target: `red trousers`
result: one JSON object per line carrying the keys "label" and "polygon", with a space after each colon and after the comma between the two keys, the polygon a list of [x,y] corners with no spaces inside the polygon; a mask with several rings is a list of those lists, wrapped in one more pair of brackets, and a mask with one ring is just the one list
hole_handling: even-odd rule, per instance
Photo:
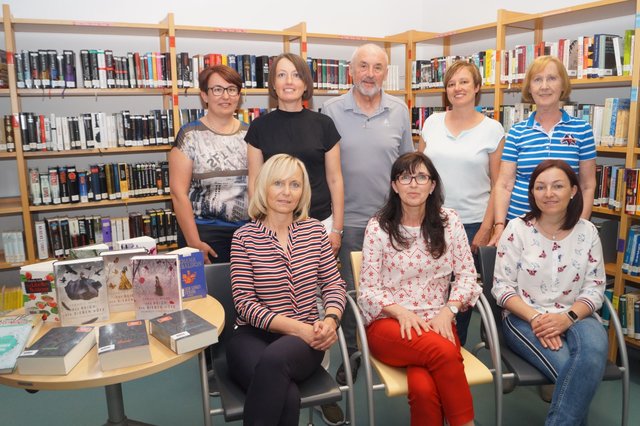
{"label": "red trousers", "polygon": [[412,331],[412,340],[402,339],[398,321],[390,318],[378,319],[370,324],[366,331],[370,350],[373,356],[385,363],[394,366],[407,368],[408,394],[412,426],[434,425],[442,426],[445,417],[450,426],[458,426],[469,422],[474,419],[473,401],[464,371],[463,358],[460,352],[460,346],[455,327],[453,327],[456,340],[456,345],[435,332],[423,332],[419,337]]}

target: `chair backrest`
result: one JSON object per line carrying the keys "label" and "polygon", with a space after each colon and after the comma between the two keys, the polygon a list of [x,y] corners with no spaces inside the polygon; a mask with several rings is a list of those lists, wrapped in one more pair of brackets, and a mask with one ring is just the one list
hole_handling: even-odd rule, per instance
{"label": "chair backrest", "polygon": [[357,292],[359,288],[360,275],[362,260],[362,251],[354,251],[350,253],[351,259],[352,271],[355,291]]}
{"label": "chair backrest", "polygon": [[491,292],[493,284],[496,253],[496,247],[490,246],[480,246],[478,252],[480,267],[480,272],[482,280],[483,293],[489,303],[495,321],[499,339],[502,341],[502,309],[497,304]]}
{"label": "chair backrest", "polygon": [[231,336],[237,315],[232,297],[230,271],[230,263],[215,264],[205,265],[205,272],[208,294],[218,300],[223,306],[225,313],[225,325],[222,333],[219,337],[219,341],[223,343]]}

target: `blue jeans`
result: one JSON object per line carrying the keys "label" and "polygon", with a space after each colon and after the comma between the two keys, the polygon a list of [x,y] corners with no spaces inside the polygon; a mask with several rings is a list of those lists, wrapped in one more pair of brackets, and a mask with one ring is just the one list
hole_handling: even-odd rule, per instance
{"label": "blue jeans", "polygon": [[543,347],[533,332],[529,323],[514,315],[508,315],[503,321],[503,330],[506,343],[512,350],[534,366],[556,385],[545,425],[585,425],[590,403],[602,379],[607,357],[608,341],[604,326],[594,317],[589,317],[579,321],[570,327],[562,337],[563,346],[559,350],[555,351]]}

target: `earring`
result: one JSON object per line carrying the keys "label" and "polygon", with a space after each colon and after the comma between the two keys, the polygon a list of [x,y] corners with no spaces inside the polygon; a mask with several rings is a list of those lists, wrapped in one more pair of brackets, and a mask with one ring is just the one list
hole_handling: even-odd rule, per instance
{"label": "earring", "polygon": [[571,200],[575,197],[571,196],[570,199]]}

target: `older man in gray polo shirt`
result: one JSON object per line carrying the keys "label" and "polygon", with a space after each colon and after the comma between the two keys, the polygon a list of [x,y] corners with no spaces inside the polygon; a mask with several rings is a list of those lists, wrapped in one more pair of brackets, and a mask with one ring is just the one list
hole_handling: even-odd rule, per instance
{"label": "older man in gray polo shirt", "polygon": [[[403,101],[387,94],[381,88],[387,74],[388,56],[382,48],[373,44],[365,44],[356,49],[351,59],[350,70],[354,85],[348,93],[327,101],[321,111],[332,118],[341,136],[340,145],[341,164],[344,182],[344,224],[342,244],[339,254],[342,278],[346,281],[348,290],[354,290],[354,285],[349,252],[362,250],[364,234],[368,220],[383,206],[389,191],[391,166],[400,155],[414,150],[412,141],[408,108]],[[355,318],[348,305],[341,321],[350,354],[357,351],[355,332]],[[341,384],[346,384],[344,365],[338,369],[336,380]],[[358,359],[352,366],[354,381],[360,364]]]}

